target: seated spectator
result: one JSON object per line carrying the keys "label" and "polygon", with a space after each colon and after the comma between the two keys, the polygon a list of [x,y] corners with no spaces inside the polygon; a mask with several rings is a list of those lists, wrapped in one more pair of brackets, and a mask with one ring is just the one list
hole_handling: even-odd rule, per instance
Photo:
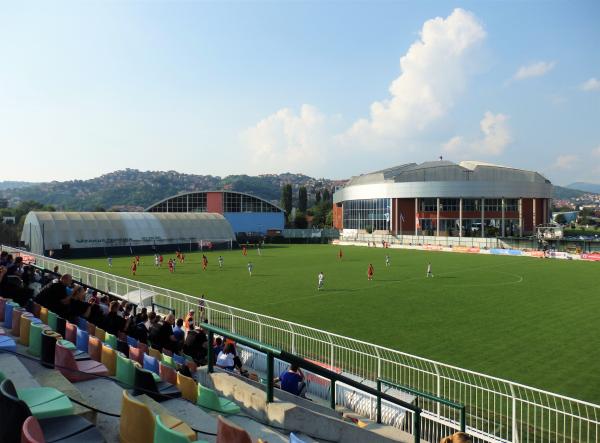
{"label": "seated spectator", "polygon": [[8,252],[6,251],[1,251],[0,254],[0,267],[6,267],[8,258]]}
{"label": "seated spectator", "polygon": [[108,296],[107,295],[103,295],[100,299],[100,301],[99,305],[104,315],[107,315],[109,311],[109,306],[110,300]]}
{"label": "seated spectator", "polygon": [[213,361],[217,361],[216,360],[218,356],[223,350],[224,349],[223,342],[221,337],[217,337],[215,340],[215,344],[213,347]]}
{"label": "seated spectator", "polygon": [[183,327],[183,323],[184,323],[183,319],[179,318],[178,318],[174,327],[173,328],[173,334],[174,334],[177,341],[180,345],[180,347],[184,345],[183,344],[185,337],[185,333]]}
{"label": "seated spectator", "polygon": [[304,375],[299,367],[295,364],[291,364],[288,370],[284,372],[279,376],[279,380],[281,385],[281,389],[294,395],[306,398],[306,392],[307,386],[304,380],[305,379]]}
{"label": "seated spectator", "polygon": [[119,332],[125,332],[127,329],[131,318],[124,319],[119,313],[119,304],[116,300],[110,303],[109,312],[105,319],[104,326],[105,331],[117,336],[119,335]]}
{"label": "seated spectator", "polygon": [[221,368],[232,371],[236,368],[242,375],[246,375],[249,373],[243,369],[241,360],[236,354],[235,347],[232,343],[228,343],[223,350],[219,354],[217,358],[216,365]]}
{"label": "seated spectator", "polygon": [[68,318],[69,310],[71,286],[73,282],[71,274],[63,274],[57,282],[51,283],[43,288],[37,296],[36,301],[41,305],[46,307],[60,316],[64,318]]}
{"label": "seated spectator", "polygon": [[[173,332],[173,326],[175,322],[175,318],[173,314],[168,314],[160,326],[158,332],[159,350],[165,349],[169,350],[174,353],[178,352],[178,343],[176,338]],[[154,346],[154,340],[153,343]]]}
{"label": "seated spectator", "polygon": [[148,308],[144,307],[136,314],[135,323],[137,324],[141,322],[141,321],[145,322],[148,318],[147,309]]}
{"label": "seated spectator", "polygon": [[183,352],[193,358],[198,365],[202,365],[206,364],[207,351],[208,347],[208,342],[207,337],[203,330],[198,328],[194,330],[189,331],[185,339],[183,347]]}

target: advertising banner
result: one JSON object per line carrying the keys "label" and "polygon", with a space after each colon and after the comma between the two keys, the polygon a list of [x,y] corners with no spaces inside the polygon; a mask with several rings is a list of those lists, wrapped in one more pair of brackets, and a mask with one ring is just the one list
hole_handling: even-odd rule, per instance
{"label": "advertising banner", "polygon": [[494,248],[489,250],[491,254],[500,255],[508,255],[519,256],[523,254],[521,250],[509,249],[500,249]]}
{"label": "advertising banner", "polygon": [[594,261],[600,261],[600,253],[596,252],[592,253],[589,253],[581,254],[581,259],[585,260]]}

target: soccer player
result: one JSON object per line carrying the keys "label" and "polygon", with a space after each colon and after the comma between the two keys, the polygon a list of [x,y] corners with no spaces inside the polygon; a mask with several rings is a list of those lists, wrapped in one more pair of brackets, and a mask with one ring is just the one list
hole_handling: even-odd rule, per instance
{"label": "soccer player", "polygon": [[341,248],[340,247],[338,254],[339,261],[340,259],[341,261],[343,257],[343,253]]}
{"label": "soccer player", "polygon": [[171,260],[173,271],[174,273],[176,265],[176,261],[173,257]]}
{"label": "soccer player", "polygon": [[157,255],[155,255],[155,261],[154,259],[155,265],[155,267],[159,267],[159,256]]}
{"label": "soccer player", "polygon": [[174,271],[174,266],[171,258],[170,260],[169,258],[168,262],[168,266],[170,273],[173,273]]}
{"label": "soccer player", "polygon": [[247,255],[247,251],[246,246],[242,246],[242,252],[243,256],[246,256]]}
{"label": "soccer player", "polygon": [[134,260],[132,262],[131,272],[132,271],[133,276],[137,275],[136,274],[137,266],[137,262],[138,261]]}
{"label": "soccer player", "polygon": [[185,256],[182,252],[180,258],[181,265],[182,264],[184,264],[185,260]]}
{"label": "soccer player", "polygon": [[373,278],[374,273],[374,269],[372,264],[369,264],[367,273],[368,277],[368,279],[370,282]]}
{"label": "soccer player", "polygon": [[250,262],[248,262],[247,267],[250,277],[252,276],[253,266],[254,265]]}
{"label": "soccer player", "polygon": [[203,254],[202,259],[202,265],[203,271],[206,271],[208,263],[208,261],[207,257]]}
{"label": "soccer player", "polygon": [[260,257],[261,255],[260,242],[259,244],[258,242],[257,247],[257,252]]}
{"label": "soccer player", "polygon": [[318,291],[319,291],[323,288],[324,280],[324,275],[322,271],[318,274]]}
{"label": "soccer player", "polygon": [[109,268],[112,268],[112,257],[108,257],[107,259]]}
{"label": "soccer player", "polygon": [[431,263],[428,263],[427,268],[427,278],[431,277],[433,278],[434,276],[432,272],[432,270]]}
{"label": "soccer player", "polygon": [[389,254],[386,254],[385,259],[385,263],[386,267],[389,267],[390,265],[390,259]]}
{"label": "soccer player", "polygon": [[223,257],[220,255],[218,258],[219,268],[222,269],[224,261]]}
{"label": "soccer player", "polygon": [[139,266],[140,261],[140,257],[139,255],[135,257],[136,262]]}
{"label": "soccer player", "polygon": [[159,255],[159,266],[162,267],[163,261],[163,256],[161,255]]}

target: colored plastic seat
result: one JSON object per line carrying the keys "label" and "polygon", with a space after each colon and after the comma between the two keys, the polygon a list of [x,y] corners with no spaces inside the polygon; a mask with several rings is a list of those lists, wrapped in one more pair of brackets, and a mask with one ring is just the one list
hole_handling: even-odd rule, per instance
{"label": "colored plastic seat", "polygon": [[104,376],[108,375],[108,369],[101,363],[91,360],[76,361],[71,351],[63,346],[59,343],[56,344],[55,363],[56,367],[69,381],[74,382],[86,380],[94,378],[98,376]]}
{"label": "colored plastic seat", "polygon": [[127,336],[126,339],[129,346],[137,347],[138,345],[138,341],[134,338],[130,336]]}
{"label": "colored plastic seat", "polygon": [[[33,387],[35,388],[16,389],[17,397],[26,403],[33,415],[38,418],[46,418],[55,417],[73,414],[74,407],[68,397],[57,389],[49,387]],[[0,383],[7,378],[0,371]]]}
{"label": "colored plastic seat", "polygon": [[89,322],[87,324],[87,331],[90,336],[95,336],[95,333],[96,327],[93,323]]}
{"label": "colored plastic seat", "polygon": [[249,434],[242,428],[230,421],[219,415],[217,426],[217,434],[216,443],[252,443],[252,440]]}
{"label": "colored plastic seat", "polygon": [[16,303],[11,301],[5,304],[4,319],[4,328],[8,330],[12,329],[12,315],[14,308],[20,306]]}
{"label": "colored plastic seat", "polygon": [[196,404],[198,395],[198,389],[197,384],[195,380],[180,373],[177,373],[177,386],[181,393],[183,398],[195,404]]}
{"label": "colored plastic seat", "polygon": [[156,381],[152,372],[146,370],[135,366],[134,391],[134,395],[145,394],[157,401],[161,401],[181,397],[181,392],[173,385],[163,381]]}
{"label": "colored plastic seat", "polygon": [[[156,415],[156,422],[154,436],[154,443],[190,443],[190,440],[188,436],[175,430],[170,428],[163,422],[164,418],[162,420],[160,415]],[[205,441],[200,440],[196,440],[191,443],[205,443]]]}
{"label": "colored plastic seat", "polygon": [[148,353],[148,345],[145,343],[138,341],[137,348],[144,352],[144,353]]}
{"label": "colored plastic seat", "polygon": [[109,333],[105,333],[105,337],[103,341],[104,343],[109,345],[112,349],[117,349],[117,337],[114,335]]}
{"label": "colored plastic seat", "polygon": [[0,297],[0,320],[4,321],[5,311],[5,304],[12,300],[2,297]]}
{"label": "colored plastic seat", "polygon": [[156,358],[157,361],[162,361],[163,355],[161,352],[156,349],[152,347],[150,347],[147,353],[151,356],[155,358]]}
{"label": "colored plastic seat", "polygon": [[94,335],[98,338],[103,342],[105,342],[105,340],[106,332],[101,328],[97,327],[96,326]]}
{"label": "colored plastic seat", "polygon": [[61,338],[58,333],[50,329],[42,330],[41,337],[41,354],[40,359],[43,365],[50,368],[54,368],[55,352],[56,344],[57,340]]}
{"label": "colored plastic seat", "polygon": [[305,441],[300,439],[301,438],[297,437],[292,431],[289,436],[289,443],[305,443]]}
{"label": "colored plastic seat", "polygon": [[177,374],[175,370],[171,367],[167,365],[163,364],[163,362],[159,362],[159,374],[161,379],[166,382],[172,385],[177,385]]}
{"label": "colored plastic seat", "polygon": [[20,323],[20,331],[19,340],[20,344],[25,346],[29,346],[30,333],[31,327],[31,323],[41,323],[41,321],[33,316],[24,314],[21,318]]}
{"label": "colored plastic seat", "polygon": [[99,338],[90,335],[88,339],[88,353],[91,359],[101,363],[102,355],[102,348],[103,346],[101,341]]}
{"label": "colored plastic seat", "polygon": [[164,347],[162,351],[163,355],[165,355],[172,356],[173,354],[174,353],[170,350],[165,348]]}
{"label": "colored plastic seat", "polygon": [[79,351],[83,352],[88,353],[89,334],[88,334],[87,330],[83,329],[77,328],[76,342],[76,346]]}
{"label": "colored plastic seat", "polygon": [[219,412],[226,414],[235,414],[240,412],[240,407],[234,402],[222,397],[218,396],[215,391],[198,384],[198,395],[196,405]]}
{"label": "colored plastic seat", "polygon": [[153,357],[146,354],[144,354],[143,357],[143,368],[152,372],[156,374],[159,374],[159,363],[157,359]]}
{"label": "colored plastic seat", "polygon": [[172,368],[174,368],[176,367],[172,356],[164,354],[163,353],[163,357],[161,363]]}
{"label": "colored plastic seat", "polygon": [[180,355],[175,354],[172,356],[172,360],[176,368],[177,365],[185,365],[186,363],[186,359],[185,357]]}
{"label": "colored plastic seat", "polygon": [[58,315],[55,313],[51,311],[48,311],[48,324],[52,330],[57,331],[57,323]]}
{"label": "colored plastic seat", "polygon": [[101,363],[108,369],[108,375],[113,376],[116,374],[116,351],[109,346],[105,345],[102,346]]}
{"label": "colored plastic seat", "polygon": [[77,321],[77,325],[78,329],[85,331],[89,330],[88,329],[88,323],[86,319],[82,317],[78,317]]}
{"label": "colored plastic seat", "polygon": [[64,338],[70,342],[74,344],[76,344],[77,338],[77,329],[78,329],[76,325],[69,322],[67,322],[65,328],[65,334]]}
{"label": "colored plastic seat", "polygon": [[123,385],[125,389],[129,389],[133,388],[135,380],[135,362],[129,359],[121,353],[117,353],[116,366],[116,377],[119,382]]}
{"label": "colored plastic seat", "polygon": [[48,325],[48,321],[49,311],[46,307],[42,306],[40,310],[39,318],[44,324]]}
{"label": "colored plastic seat", "polygon": [[33,315],[37,318],[39,318],[42,306],[38,303],[37,302],[33,302],[32,305],[32,311]]}
{"label": "colored plastic seat", "polygon": [[120,352],[126,356],[127,358],[129,355],[129,346],[125,340],[122,340],[118,339],[117,342],[116,350],[119,352]]}
{"label": "colored plastic seat", "polygon": [[50,330],[49,326],[43,323],[33,323],[33,321],[30,325],[29,340],[29,344],[28,353],[34,356],[39,357],[41,356],[41,337],[42,331],[46,330]]}
{"label": "colored plastic seat", "polygon": [[20,320],[22,315],[26,313],[26,309],[19,307],[14,307],[12,312],[11,333],[13,336],[18,337],[20,336]]}
{"label": "colored plastic seat", "polygon": [[66,326],[67,320],[59,316],[57,316],[56,325],[55,331],[59,333],[62,337],[65,337],[66,333]]}
{"label": "colored plastic seat", "polygon": [[143,366],[144,362],[144,352],[139,349],[135,347],[131,346],[129,348],[129,358]]}
{"label": "colored plastic seat", "polygon": [[[92,423],[82,417],[74,415],[41,419],[32,419],[39,422],[44,441],[53,442],[67,442],[72,443],[76,442],[95,443],[104,442],[104,439]],[[26,403],[17,397],[17,392],[10,380],[4,380],[0,385],[0,443],[21,443],[22,430],[27,419],[32,416],[31,412]],[[37,434],[29,437],[39,437]],[[31,429],[28,424],[27,430]]]}
{"label": "colored plastic seat", "polygon": [[191,356],[184,354],[185,359],[185,363],[192,373],[195,373],[197,370],[198,365],[197,364],[193,359]]}
{"label": "colored plastic seat", "polygon": [[71,351],[75,359],[75,360],[79,361],[84,360],[89,360],[90,356],[85,352],[81,351],[77,349],[76,345],[69,341],[68,340],[60,339],[59,341],[63,346]]}
{"label": "colored plastic seat", "polygon": [[0,353],[4,351],[8,352],[12,352],[15,353],[16,351],[16,343],[14,339],[8,336],[4,335],[0,336]]}
{"label": "colored plastic seat", "polygon": [[44,438],[43,432],[38,421],[35,417],[31,416],[24,421],[21,432],[21,443],[45,443],[46,441]]}

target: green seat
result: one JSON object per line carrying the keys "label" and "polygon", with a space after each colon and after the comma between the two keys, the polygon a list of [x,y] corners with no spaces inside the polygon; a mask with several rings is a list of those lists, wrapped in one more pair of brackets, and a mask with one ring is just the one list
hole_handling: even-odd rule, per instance
{"label": "green seat", "polygon": [[[24,401],[31,411],[32,415],[39,419],[41,419],[71,415],[75,412],[73,405],[68,397],[57,389],[49,387],[36,387],[32,388],[17,389],[17,394],[20,400]],[[5,379],[4,373],[0,372],[0,381]]]}
{"label": "green seat", "polygon": [[54,331],[58,330],[57,329],[57,323],[58,315],[55,313],[51,311],[48,311],[48,326]]}
{"label": "green seat", "polygon": [[150,371],[152,374],[154,381],[157,383],[161,382],[162,380],[159,374],[158,374],[154,372]]}
{"label": "green seat", "polygon": [[117,352],[116,369],[116,377],[119,382],[127,389],[133,388],[135,380],[135,369],[134,362],[126,357],[123,353]]}
{"label": "green seat", "polygon": [[174,369],[176,369],[176,365],[172,357],[173,356],[171,356],[164,354],[163,353],[162,364],[170,367]]}
{"label": "green seat", "polygon": [[108,333],[106,333],[104,343],[109,345],[112,349],[116,350],[117,348],[117,338],[115,335]]}
{"label": "green seat", "polygon": [[240,412],[240,407],[234,402],[222,397],[218,397],[215,391],[198,384],[198,392],[197,405],[209,409],[226,414],[235,414]]}
{"label": "green seat", "polygon": [[76,345],[67,340],[63,339],[59,340],[59,342],[61,345],[70,351],[73,352],[77,351]]}
{"label": "green seat", "polygon": [[[190,443],[190,440],[183,434],[171,429],[164,424],[162,422],[159,415],[156,415],[156,425],[154,435],[154,443]],[[201,440],[196,440],[191,443],[206,443],[205,441]]]}
{"label": "green seat", "polygon": [[29,338],[29,344],[28,353],[34,356],[39,357],[41,356],[41,334],[44,329],[48,329],[48,326],[42,323],[31,323],[30,327]]}

